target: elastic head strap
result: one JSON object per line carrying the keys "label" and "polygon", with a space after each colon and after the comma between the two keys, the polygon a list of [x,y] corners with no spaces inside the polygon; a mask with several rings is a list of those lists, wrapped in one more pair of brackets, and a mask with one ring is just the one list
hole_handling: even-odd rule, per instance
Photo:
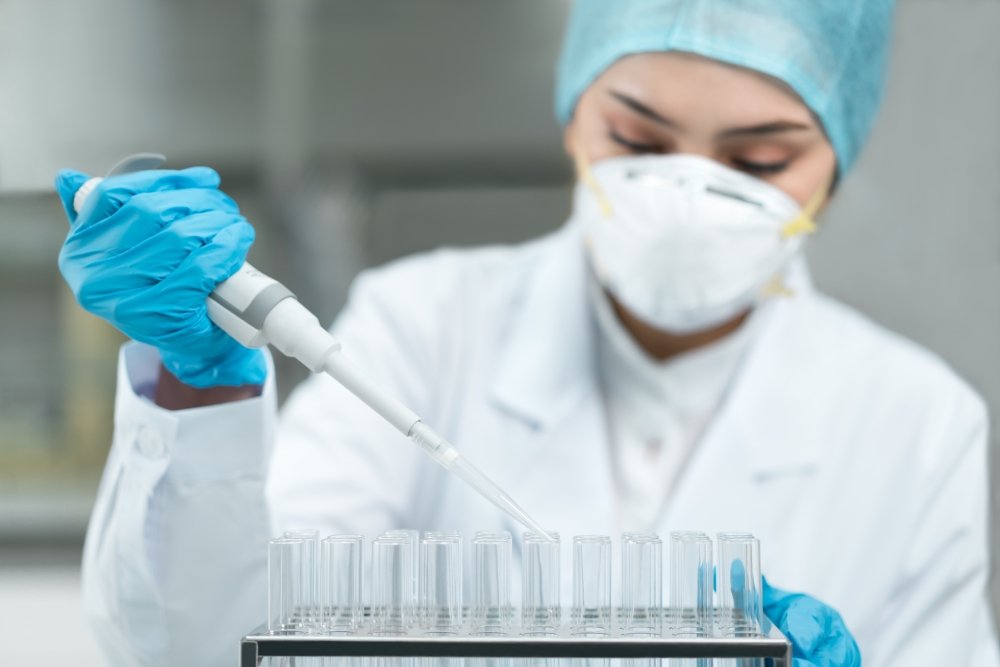
{"label": "elastic head strap", "polygon": [[596,198],[602,214],[606,218],[611,218],[613,214],[613,209],[609,199],[601,186],[594,176],[582,148],[575,140],[572,146],[575,167],[578,179],[582,183],[589,189]]}
{"label": "elastic head strap", "polygon": [[815,219],[827,195],[831,184],[831,180],[826,180],[809,199],[800,211],[798,215],[783,226],[780,233],[783,239],[789,239],[801,235],[814,233],[819,229]]}
{"label": "elastic head strap", "polygon": [[[833,180],[831,179],[824,182],[803,206],[798,215],[784,225],[780,232],[782,238],[787,240],[802,235],[815,233],[818,229],[815,218],[826,197]],[[760,297],[765,298],[791,298],[795,296],[795,292],[784,283],[783,277],[780,273],[772,278],[761,290]]]}

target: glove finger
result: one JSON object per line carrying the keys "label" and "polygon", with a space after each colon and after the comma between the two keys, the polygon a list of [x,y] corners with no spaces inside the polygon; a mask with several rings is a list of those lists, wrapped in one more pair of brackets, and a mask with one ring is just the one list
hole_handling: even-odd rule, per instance
{"label": "glove finger", "polygon": [[63,169],[57,173],[54,183],[56,192],[59,197],[65,213],[71,224],[76,220],[77,214],[73,206],[73,201],[75,194],[78,190],[90,177],[85,173],[69,169]]}
{"label": "glove finger", "polygon": [[775,587],[763,577],[764,608],[767,615],[793,643],[796,667],[861,667],[860,652],[855,641],[838,613],[814,598],[798,593],[791,593]]}
{"label": "glove finger", "polygon": [[790,600],[795,594],[771,585],[767,578],[762,576],[762,584],[763,602],[764,610],[767,616],[773,619],[777,619],[787,607]]}
{"label": "glove finger", "polygon": [[[233,199],[223,192],[213,189],[192,189],[143,193],[134,196],[118,211],[106,220],[109,229],[104,231],[109,241],[124,249],[156,235],[166,231],[181,238],[187,229],[198,230],[201,235],[213,234],[232,222],[233,217],[239,217],[239,207]],[[184,221],[199,215],[204,221],[214,220],[217,224],[213,231],[210,225],[192,225]]]}
{"label": "glove finger", "polygon": [[121,209],[137,209],[144,217],[157,218],[166,223],[191,214],[212,211],[222,211],[230,213],[239,213],[239,206],[229,195],[217,189],[188,188],[179,190],[145,192],[134,195]]}
{"label": "glove finger", "polygon": [[812,659],[818,667],[861,667],[861,656],[859,647],[847,628],[839,614],[834,614],[827,624],[826,632]]}
{"label": "glove finger", "polygon": [[[208,266],[203,263],[180,271],[189,264],[191,254],[211,244],[219,244],[244,257],[249,246],[234,247],[234,237],[219,234],[231,225],[249,229],[252,243],[253,229],[242,216],[211,211],[190,216],[131,247],[116,253],[105,253],[92,260],[79,255],[73,261],[60,263],[69,266],[63,273],[83,308],[114,323],[135,339],[160,346],[156,341],[148,338],[169,334],[181,325],[167,322],[189,318],[192,312],[204,308],[204,301],[210,289],[206,289],[207,280],[195,274],[197,270],[210,272],[210,280],[230,267],[228,263],[221,267]],[[147,331],[145,339],[139,331]]]}
{"label": "glove finger", "polygon": [[[229,252],[246,254],[246,248],[232,246],[242,237],[223,234],[227,227],[234,226],[249,227],[252,240],[252,228],[242,215],[210,211],[189,216],[175,222],[132,247],[104,259],[99,263],[118,273],[129,269],[151,285],[170,278],[179,271],[198,271],[207,272],[209,281],[228,268],[228,257],[223,267],[210,265],[212,261],[217,261],[216,257],[207,257],[196,265],[188,267],[192,253],[209,245],[224,245]],[[193,273],[183,273],[193,287],[206,284],[204,280],[192,278]],[[200,296],[204,297],[212,290],[207,290]]]}
{"label": "glove finger", "polygon": [[79,216],[82,220],[92,222],[99,221],[111,215],[137,194],[173,190],[196,189],[216,189],[220,183],[220,178],[216,171],[208,167],[193,167],[181,170],[147,170],[109,177],[100,182],[85,202]]}
{"label": "glove finger", "polygon": [[[231,226],[250,227],[252,235],[252,228],[242,215],[211,210],[186,216],[171,223],[142,243],[138,249],[145,250],[142,246],[147,246],[156,250],[143,252],[151,261],[151,266],[159,266],[157,274],[161,280],[179,268],[193,252],[209,244],[228,245],[230,251],[242,252],[245,259],[246,250],[237,246],[242,242],[242,235],[233,236],[222,233]],[[209,265],[213,258],[207,257],[198,267],[205,271],[210,271],[214,277],[222,267]]]}
{"label": "glove finger", "polygon": [[170,301],[178,305],[174,310],[171,325],[163,328],[162,334],[153,344],[164,349],[184,349],[190,354],[210,358],[218,356],[231,344],[238,344],[208,319],[205,304],[206,297],[218,284],[233,275],[243,264],[254,238],[254,228],[245,222],[230,225],[218,233],[209,243],[194,250],[169,276],[152,288],[151,297],[135,304],[135,308],[142,308],[156,300],[154,294],[170,292]]}
{"label": "glove finger", "polygon": [[806,596],[795,596],[790,603],[779,626],[792,642],[797,656],[812,659],[822,641],[827,633],[827,629],[822,607],[812,599]]}
{"label": "glove finger", "polygon": [[229,225],[216,234],[210,243],[192,252],[190,258],[191,262],[199,264],[207,268],[204,272],[205,286],[208,292],[214,290],[216,286],[236,273],[246,261],[249,250],[255,239],[255,229],[244,219],[239,222]]}
{"label": "glove finger", "polygon": [[[227,195],[218,190],[189,189],[169,192],[144,193],[134,196],[120,209],[108,217],[88,225],[81,225],[73,229],[66,241],[67,251],[74,254],[83,253],[93,256],[99,254],[118,255],[144,243],[184,219],[194,215],[216,213],[217,225],[213,233],[218,231],[238,215],[238,205]],[[184,228],[178,228],[171,233],[181,236],[184,232]]]}

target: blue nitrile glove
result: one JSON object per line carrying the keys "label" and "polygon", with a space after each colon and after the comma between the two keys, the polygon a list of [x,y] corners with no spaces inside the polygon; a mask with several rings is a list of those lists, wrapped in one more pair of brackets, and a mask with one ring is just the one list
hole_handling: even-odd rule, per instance
{"label": "blue nitrile glove", "polygon": [[59,269],[83,308],[109,322],[132,339],[158,347],[165,367],[182,382],[195,387],[234,386],[263,383],[267,365],[262,352],[242,346],[208,319],[205,302],[215,286],[235,273],[244,262],[255,233],[233,200],[218,189],[221,180],[215,171],[204,166],[182,170],[149,170],[109,177],[98,184],[77,216],[73,209],[73,196],[89,176],[72,170],[60,171],[54,183],[70,221],[70,230],[59,256]]}
{"label": "blue nitrile glove", "polygon": [[862,663],[859,648],[838,612],[816,599],[801,593],[792,593],[772,587],[764,577],[763,584],[763,602],[765,615],[793,642],[794,667],[860,667]]}

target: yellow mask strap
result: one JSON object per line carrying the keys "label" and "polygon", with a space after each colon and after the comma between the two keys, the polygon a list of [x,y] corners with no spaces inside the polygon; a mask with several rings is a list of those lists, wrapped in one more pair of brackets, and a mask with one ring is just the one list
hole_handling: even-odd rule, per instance
{"label": "yellow mask strap", "polygon": [[[800,235],[815,233],[818,228],[814,219],[825,198],[830,186],[831,181],[826,181],[810,198],[797,216],[783,226],[780,233],[783,239],[790,239]],[[783,298],[791,298],[795,296],[795,292],[785,284],[781,275],[776,275],[761,290],[760,295],[764,298],[778,297]]]}
{"label": "yellow mask strap", "polygon": [[593,175],[588,162],[582,150],[578,144],[574,141],[573,149],[574,161],[578,179],[589,189],[596,198],[602,214],[606,218],[612,217],[613,211],[610,201],[599,183]]}
{"label": "yellow mask strap", "polygon": [[775,297],[784,298],[791,298],[795,296],[795,292],[785,284],[781,276],[776,275],[765,285],[760,289],[760,298],[771,298]]}
{"label": "yellow mask strap", "polygon": [[789,239],[801,235],[815,233],[818,228],[814,219],[825,198],[831,182],[825,181],[821,186],[810,198],[797,216],[783,226],[780,233],[783,239]]}

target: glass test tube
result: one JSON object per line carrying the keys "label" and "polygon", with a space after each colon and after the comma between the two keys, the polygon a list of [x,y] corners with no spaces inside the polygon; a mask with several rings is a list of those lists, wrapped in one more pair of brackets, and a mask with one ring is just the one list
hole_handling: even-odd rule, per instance
{"label": "glass test tube", "polygon": [[411,622],[412,602],[412,584],[411,545],[409,537],[382,535],[372,542],[372,583],[371,588],[372,602],[371,609],[373,629],[376,633],[385,634],[405,633]]}
{"label": "glass test tube", "polygon": [[419,560],[421,535],[419,530],[408,529],[406,530],[399,529],[387,531],[383,534],[387,536],[405,537],[409,539],[411,547],[411,563],[413,591],[411,597],[411,606],[415,611],[417,603],[419,574]]}
{"label": "glass test tube", "polygon": [[460,531],[456,530],[449,530],[447,531],[427,531],[423,533],[423,538],[442,539],[448,539],[453,538],[461,541],[462,535]]}
{"label": "glass test tube", "polygon": [[302,575],[303,587],[301,617],[303,625],[311,629],[318,628],[320,624],[320,615],[318,596],[319,589],[318,580],[319,556],[319,531],[315,529],[296,529],[283,532],[283,536],[286,538],[303,540],[306,544],[303,554],[302,563]]}
{"label": "glass test tube", "polygon": [[428,634],[456,634],[461,630],[463,610],[462,577],[462,543],[460,535],[456,533],[426,533],[420,543],[420,566],[418,606],[421,625]]}
{"label": "glass test tube", "polygon": [[623,535],[621,545],[622,595],[622,629],[626,634],[639,635],[651,635],[659,633],[661,626],[661,610],[663,602],[662,575],[662,541],[654,534],[628,533]]}
{"label": "glass test tube", "polygon": [[321,541],[320,589],[319,602],[322,612],[321,617],[322,627],[331,632],[350,632],[355,630],[361,622],[362,607],[361,598],[363,537],[359,535],[332,535]]}
{"label": "glass test tube", "polygon": [[306,549],[306,542],[300,539],[279,538],[268,541],[268,633],[280,633],[297,632],[302,630],[300,615],[303,592],[302,569],[303,555]]}
{"label": "glass test tube", "polygon": [[561,621],[560,576],[560,538],[558,533],[550,532],[551,540],[537,533],[527,532],[523,534],[522,563],[522,626],[525,634],[536,635],[545,635],[554,634],[558,631]]}
{"label": "glass test tube", "polygon": [[762,586],[760,570],[760,541],[748,533],[719,533],[717,537],[718,563],[716,614],[719,626],[725,633],[739,636],[759,634],[762,609]]}
{"label": "glass test tube", "polygon": [[686,635],[702,635],[711,633],[713,610],[713,579],[714,575],[711,538],[700,532],[677,531],[670,534],[670,573],[669,594],[671,611],[674,615],[670,623],[676,633]]}
{"label": "glass test tube", "polygon": [[611,544],[610,537],[602,535],[580,535],[573,538],[573,605],[571,615],[572,632],[576,634],[593,635],[607,635],[611,628]]}
{"label": "glass test tube", "polygon": [[505,634],[509,631],[513,613],[511,602],[511,575],[512,541],[510,532],[477,532],[473,540],[475,589],[473,615],[473,631],[480,634]]}

